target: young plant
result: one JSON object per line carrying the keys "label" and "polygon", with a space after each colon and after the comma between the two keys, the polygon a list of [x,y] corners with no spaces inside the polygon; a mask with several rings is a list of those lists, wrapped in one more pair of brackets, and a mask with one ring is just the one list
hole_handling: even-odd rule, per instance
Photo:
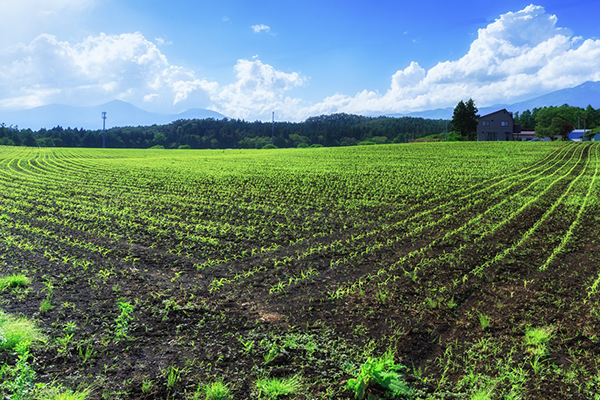
{"label": "young plant", "polygon": [[46,292],[46,297],[42,302],[40,305],[40,312],[44,313],[54,308],[55,307],[51,304],[51,300],[53,295],[53,290],[54,288],[51,282],[48,281],[44,283],[45,287],[44,289]]}
{"label": "young plant", "polygon": [[482,313],[479,313],[479,320],[482,330],[484,330],[488,328],[491,324],[491,320],[490,317]]}
{"label": "young plant", "polygon": [[115,321],[116,323],[116,339],[119,340],[126,339],[130,329],[130,323],[134,318],[132,314],[133,312],[133,306],[128,302],[119,302],[118,305],[120,312],[120,314]]}
{"label": "young plant", "polygon": [[149,393],[152,389],[154,386],[154,381],[149,379],[144,379],[142,382],[141,387],[141,391],[144,393]]}
{"label": "young plant", "polygon": [[179,368],[178,368],[174,366],[170,366],[165,372],[165,374],[167,378],[167,388],[171,389],[172,388],[179,382],[181,381],[181,376]]}
{"label": "young plant", "polygon": [[403,374],[399,373],[407,367],[396,365],[392,353],[389,349],[381,358],[373,358],[369,357],[365,363],[361,366],[357,378],[349,379],[347,383],[347,389],[353,391],[356,399],[370,399],[373,395],[380,394],[384,396],[388,395],[395,396],[410,396],[412,391],[403,380]]}

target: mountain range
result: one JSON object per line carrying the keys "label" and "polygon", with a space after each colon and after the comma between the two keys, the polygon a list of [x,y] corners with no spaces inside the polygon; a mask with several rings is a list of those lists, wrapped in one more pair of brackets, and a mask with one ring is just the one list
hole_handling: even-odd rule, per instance
{"label": "mountain range", "polygon": [[[538,108],[552,106],[560,106],[564,104],[571,106],[585,108],[590,105],[595,109],[600,108],[600,82],[589,81],[575,87],[556,91],[524,101],[512,104],[499,104],[491,106],[479,108],[479,114],[483,116],[502,109],[506,109],[510,112],[521,112]],[[408,116],[425,118],[430,119],[452,119],[453,112],[454,108],[446,108],[405,114],[385,114],[394,117]]]}
{"label": "mountain range", "polygon": [[[7,112],[0,111],[0,123],[36,130],[43,128],[49,129],[56,126],[91,129],[102,129],[102,112],[107,112],[106,128],[121,126],[147,126],[155,124],[166,124],[179,119],[203,119],[207,118],[222,119],[227,117],[217,112],[204,109],[191,109],[178,114],[161,114],[145,111],[131,104],[119,100],[115,100],[98,106],[84,107],[76,107],[56,104],[37,107],[32,109]],[[511,112],[521,112],[547,106],[560,106],[564,104],[584,108],[591,104],[595,109],[600,108],[600,82],[589,81],[575,87],[556,91],[529,100],[511,104],[499,104],[492,106],[479,108],[479,115],[485,115],[504,108]],[[383,114],[392,117],[410,116],[431,119],[451,119],[453,114],[453,108],[446,108],[403,114]]]}
{"label": "mountain range", "polygon": [[107,112],[106,127],[145,126],[156,124],[166,124],[179,119],[203,119],[207,118],[222,119],[226,117],[221,114],[207,109],[191,109],[178,114],[161,114],[145,111],[129,103],[118,100],[114,100],[99,106],[77,107],[53,104],[20,111],[4,112],[0,111],[0,121],[8,125],[18,126],[20,129],[29,128],[36,130],[43,128],[49,129],[57,126],[95,130],[103,128],[102,112]]}

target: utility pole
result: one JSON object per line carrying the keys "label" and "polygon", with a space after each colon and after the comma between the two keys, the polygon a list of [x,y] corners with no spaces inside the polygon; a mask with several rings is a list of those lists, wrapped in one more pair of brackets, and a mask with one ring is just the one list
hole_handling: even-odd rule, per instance
{"label": "utility pole", "polygon": [[447,142],[447,132],[448,124],[448,120],[446,120],[445,123],[445,142]]}
{"label": "utility pole", "polygon": [[106,114],[107,114],[106,112],[102,112],[103,126],[103,146],[101,147],[105,148],[105,143],[106,131],[105,127],[106,117],[107,119]]}
{"label": "utility pole", "polygon": [[274,110],[272,113],[272,130],[271,143],[273,146],[274,130]]}

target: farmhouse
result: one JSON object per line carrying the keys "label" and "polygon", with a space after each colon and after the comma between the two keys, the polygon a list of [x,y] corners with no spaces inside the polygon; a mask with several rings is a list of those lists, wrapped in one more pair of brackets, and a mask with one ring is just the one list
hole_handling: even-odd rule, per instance
{"label": "farmhouse", "polygon": [[515,125],[512,113],[508,112],[506,109],[502,109],[493,113],[480,117],[478,121],[477,134],[477,141],[511,141],[515,140],[515,133],[520,133],[521,129],[520,125]]}

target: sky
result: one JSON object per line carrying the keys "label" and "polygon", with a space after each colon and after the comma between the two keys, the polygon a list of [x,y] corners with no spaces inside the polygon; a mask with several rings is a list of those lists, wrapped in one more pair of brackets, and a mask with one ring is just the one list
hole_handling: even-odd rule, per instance
{"label": "sky", "polygon": [[26,109],[49,104],[96,106],[119,98],[147,111],[170,114],[194,108],[212,109],[234,119],[269,120],[273,111],[277,120],[301,121],[311,116],[344,112],[365,115],[407,113],[455,106],[461,100],[473,99],[478,107],[517,102],[600,78],[600,2],[595,0],[497,1],[486,0],[442,1],[347,1],[189,0],[7,0],[0,2],[0,111]]}

